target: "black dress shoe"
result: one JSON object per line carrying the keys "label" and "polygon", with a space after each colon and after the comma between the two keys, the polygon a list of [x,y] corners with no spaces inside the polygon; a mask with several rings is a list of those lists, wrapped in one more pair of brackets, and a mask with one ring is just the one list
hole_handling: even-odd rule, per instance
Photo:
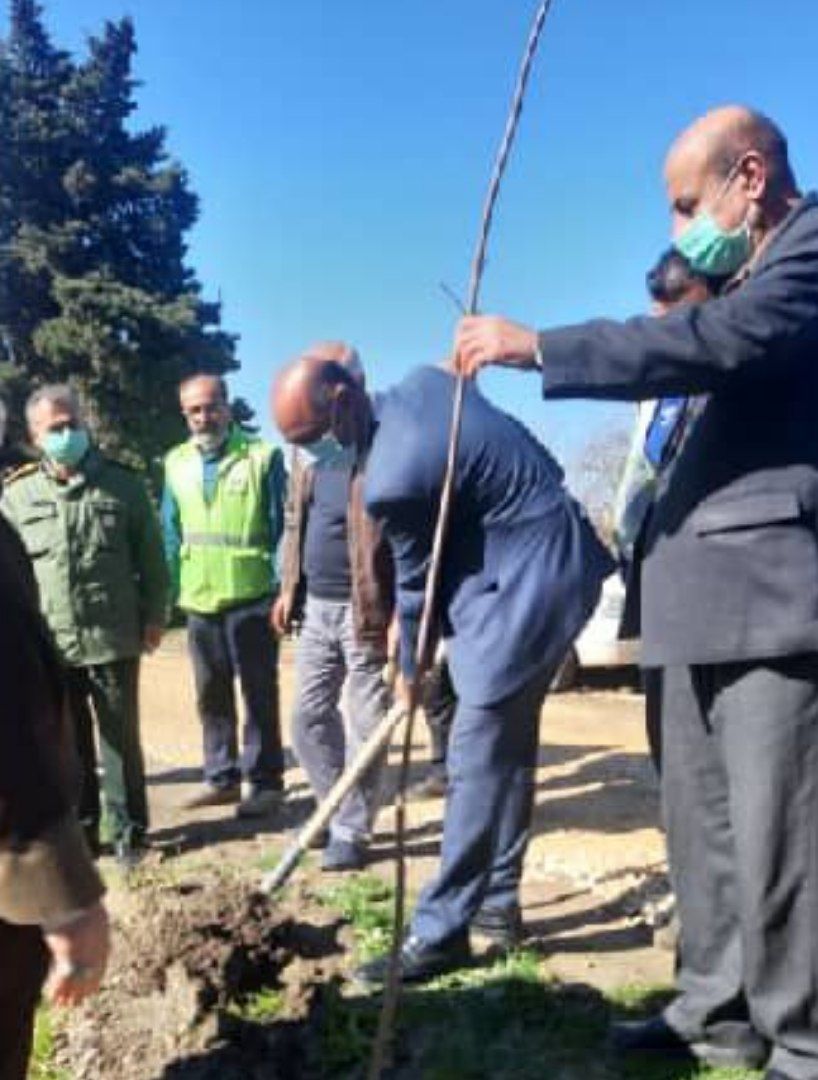
{"label": "black dress shoe", "polygon": [[659,1015],[643,1021],[613,1023],[610,1029],[610,1042],[614,1050],[623,1053],[659,1053],[667,1056],[702,1061],[715,1067],[760,1068],[768,1056],[767,1048],[761,1037],[749,1038],[742,1044],[719,1043],[703,1039],[690,1041],[684,1039]]}
{"label": "black dress shoe", "polygon": [[[405,983],[425,981],[452,970],[468,966],[471,960],[471,954],[467,934],[444,945],[435,945],[424,941],[415,935],[409,934],[403,944],[400,954],[400,980]],[[388,977],[390,958],[388,953],[358,967],[355,973],[355,979],[368,986],[382,986]]]}
{"label": "black dress shoe", "polygon": [[523,922],[519,905],[515,904],[510,907],[495,907],[487,904],[480,908],[471,923],[472,931],[489,940],[491,944],[504,951],[510,951],[520,944],[524,936]]}

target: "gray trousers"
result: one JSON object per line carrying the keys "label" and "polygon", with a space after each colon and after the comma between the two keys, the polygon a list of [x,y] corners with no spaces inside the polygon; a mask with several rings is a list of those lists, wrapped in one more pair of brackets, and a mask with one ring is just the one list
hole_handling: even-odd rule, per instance
{"label": "gray trousers", "polygon": [[665,1012],[669,1024],[690,1042],[704,1037],[717,1043],[742,1044],[761,1037],[772,1047],[770,1065],[794,1080],[818,1080],[818,656],[799,656],[774,661],[665,668],[662,693],[663,797],[668,849],[681,926],[677,979],[679,994]]}
{"label": "gray trousers", "polygon": [[[297,652],[297,686],[292,728],[293,748],[318,800],[323,799],[389,707],[389,693],[383,681],[384,652],[355,642],[351,604],[308,596]],[[331,835],[337,839],[366,842],[369,838],[379,801],[383,756],[367,773],[342,803],[330,824]],[[346,679],[348,726],[344,721],[339,705]]]}

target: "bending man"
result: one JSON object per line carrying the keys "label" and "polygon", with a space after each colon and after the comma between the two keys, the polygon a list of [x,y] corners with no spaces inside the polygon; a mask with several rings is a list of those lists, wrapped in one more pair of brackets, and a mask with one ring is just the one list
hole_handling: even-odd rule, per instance
{"label": "bending man", "polygon": [[[563,487],[561,469],[526,429],[491,405],[472,385],[465,397],[449,543],[441,581],[439,615],[458,703],[448,751],[449,780],[440,871],[421,896],[402,953],[402,978],[419,981],[466,962],[469,955],[468,928],[476,927],[508,946],[520,932],[519,886],[532,808],[540,709],[553,672],[595,605],[603,578],[613,569],[613,562]],[[273,401],[276,418],[287,439],[308,441],[329,433],[367,458],[366,503],[371,514],[383,524],[395,557],[402,668],[407,680],[413,677],[417,630],[447,454],[454,378],[442,369],[421,368],[387,394],[374,413],[371,400],[339,364],[302,361],[285,370],[276,384]],[[377,984],[385,977],[387,958],[379,958],[360,970],[361,979]]]}

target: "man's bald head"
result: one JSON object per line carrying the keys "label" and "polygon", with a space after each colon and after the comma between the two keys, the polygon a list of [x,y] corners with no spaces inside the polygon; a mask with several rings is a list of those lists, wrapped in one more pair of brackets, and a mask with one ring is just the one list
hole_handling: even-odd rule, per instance
{"label": "man's bald head", "polygon": [[789,160],[787,140],[778,126],[762,113],[740,105],[727,105],[712,110],[696,120],[676,139],[668,155],[668,168],[682,159],[693,157],[716,176],[725,179],[742,155],[754,151],[763,156],[768,168],[768,182],[780,187],[796,188]]}
{"label": "man's bald head", "polygon": [[344,443],[357,442],[357,430],[347,434],[345,429],[350,416],[357,417],[367,399],[361,382],[337,359],[319,357],[311,351],[288,364],[276,377],[271,394],[271,411],[275,421],[287,441],[300,445],[316,441],[331,431]]}
{"label": "man's bald head", "polygon": [[361,386],[365,385],[365,375],[358,351],[353,347],[341,341],[322,341],[313,344],[302,355],[306,357],[313,357],[320,360],[334,361],[342,365]]}
{"label": "man's bald head", "polygon": [[[766,116],[745,106],[728,105],[714,109],[697,119],[676,139],[667,155],[665,173],[669,199],[674,215],[674,234],[678,234],[700,210],[717,199],[721,205],[713,212],[725,229],[737,228],[753,206],[753,217],[766,228],[772,227],[786,212],[790,200],[798,193],[789,160],[787,141],[780,129]],[[719,195],[727,182],[730,190]]]}

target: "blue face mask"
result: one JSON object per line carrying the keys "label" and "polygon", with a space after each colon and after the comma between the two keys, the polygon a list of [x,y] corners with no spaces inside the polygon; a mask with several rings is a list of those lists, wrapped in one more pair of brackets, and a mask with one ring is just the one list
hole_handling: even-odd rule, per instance
{"label": "blue face mask", "polygon": [[350,446],[344,446],[332,435],[328,433],[318,440],[304,445],[302,449],[310,456],[314,465],[320,468],[343,468],[353,465],[355,460],[355,449]]}
{"label": "blue face mask", "polygon": [[712,211],[722,199],[737,175],[741,158],[730,171],[715,199],[710,210],[704,210],[698,213],[675,241],[674,246],[688,261],[694,271],[712,277],[729,277],[736,273],[752,255],[752,240],[747,220],[735,230],[724,230],[713,217]]}
{"label": "blue face mask", "polygon": [[58,431],[53,431],[46,434],[42,442],[43,453],[51,460],[57,464],[71,468],[76,467],[86,454],[90,446],[90,439],[87,429],[66,427]]}

